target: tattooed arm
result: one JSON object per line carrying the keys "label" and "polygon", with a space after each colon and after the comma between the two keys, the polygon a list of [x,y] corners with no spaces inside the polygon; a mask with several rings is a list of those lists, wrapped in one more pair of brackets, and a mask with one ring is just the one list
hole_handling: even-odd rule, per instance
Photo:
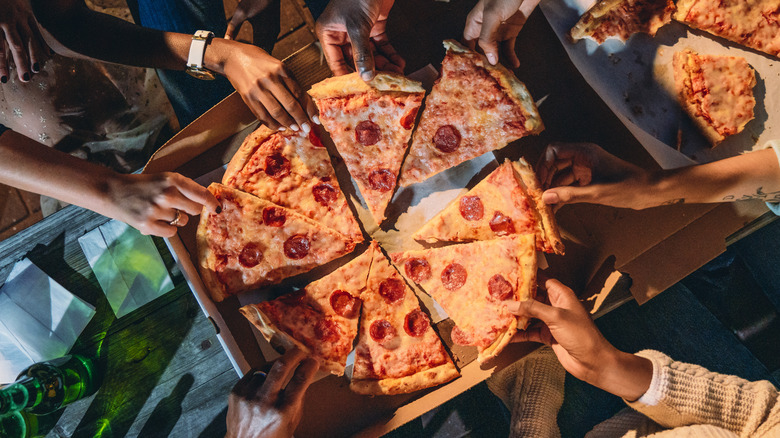
{"label": "tattooed arm", "polygon": [[710,203],[757,199],[767,202],[780,202],[780,165],[774,149],[770,148],[725,159],[710,163],[670,170],[647,171],[613,156],[594,144],[554,144],[548,146],[537,167],[539,177],[546,189],[542,198],[549,204],[560,204],[584,202],[636,209],[680,203]]}

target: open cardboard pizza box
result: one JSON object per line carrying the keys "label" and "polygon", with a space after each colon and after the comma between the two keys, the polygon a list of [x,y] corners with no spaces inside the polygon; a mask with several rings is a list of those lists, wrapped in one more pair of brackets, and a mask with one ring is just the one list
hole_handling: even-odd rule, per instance
{"label": "open cardboard pizza box", "polygon": [[[608,311],[631,295],[614,298],[615,291],[632,281],[631,292],[641,304],[722,252],[727,237],[767,211],[762,203],[745,203],[737,205],[674,205],[640,212],[588,205],[565,206],[556,214],[566,243],[566,256],[549,256],[546,261],[553,275],[585,294],[594,312]],[[295,436],[376,436],[390,431],[458,395],[534,349],[532,344],[512,344],[495,360],[481,366],[475,361],[476,350],[452,345],[449,334],[453,324],[423,292],[416,290],[424,306],[431,312],[437,329],[450,349],[462,374],[460,378],[439,387],[406,395],[368,397],[351,393],[346,377],[325,376],[313,384],[307,394],[302,422]],[[238,311],[241,305],[278,296],[328,273],[363,251],[368,244],[359,245],[354,253],[272,287],[216,303],[211,300],[198,274],[195,241],[196,219],[167,241],[204,312],[215,325],[221,344],[240,375],[253,367],[260,367],[278,355]],[[379,241],[387,253],[418,245],[407,236],[467,187],[471,188],[499,163],[492,152],[451,169],[423,183],[398,191],[388,210],[388,220],[380,230],[361,203],[342,162],[324,134],[323,139],[329,148],[340,183],[355,209],[367,235]],[[257,126],[257,121],[235,92],[180,132],[157,152],[143,172],[178,171],[205,184],[221,178],[222,167],[248,134]],[[305,88],[329,75],[326,65],[320,63],[319,50],[310,46],[285,61]],[[499,152],[501,162],[507,156],[513,159],[525,154],[534,163],[533,141],[523,139]],[[625,146],[627,155],[646,153],[638,143]],[[547,113],[560,109],[545,107]]]}

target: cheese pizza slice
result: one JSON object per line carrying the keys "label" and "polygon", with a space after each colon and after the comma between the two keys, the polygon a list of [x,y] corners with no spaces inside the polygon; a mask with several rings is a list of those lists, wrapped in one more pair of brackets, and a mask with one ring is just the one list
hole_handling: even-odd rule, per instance
{"label": "cheese pizza slice", "polygon": [[341,233],[356,243],[363,241],[363,236],[359,226],[340,188],[327,151],[318,138],[315,129],[308,134],[288,130],[280,132],[262,126],[246,138],[229,163],[222,180],[223,184],[250,193],[284,207],[289,208]]}
{"label": "cheese pizza slice", "polygon": [[692,27],[712,34],[776,57],[780,57],[780,3],[776,0],[678,0],[673,18]]}
{"label": "cheese pizza slice", "polygon": [[363,81],[357,73],[327,79],[313,86],[309,92],[318,107],[320,120],[331,136],[338,151],[356,182],[370,212],[379,225],[385,218],[385,210],[393,195],[402,161],[407,149],[411,131],[425,91],[419,83],[399,75],[380,73],[370,82]]}
{"label": "cheese pizza slice", "polygon": [[407,393],[445,383],[460,375],[431,324],[429,317],[420,307],[417,297],[379,249],[376,250],[371,267],[366,290],[361,295],[363,306],[350,388],[357,393],[372,395]]}
{"label": "cheese pizza slice", "polygon": [[208,188],[222,205],[220,213],[210,212],[204,208],[196,234],[200,275],[214,300],[221,301],[230,295],[280,281],[286,278],[312,269],[354,250],[354,242],[343,235],[293,211],[257,197],[214,182]]}
{"label": "cheese pizza slice", "polygon": [[756,103],[752,90],[756,83],[755,73],[745,59],[740,57],[709,55],[700,55],[690,50],[674,53],[673,62],[675,84],[682,107],[711,143],[716,146],[726,138],[742,131],[747,123],[754,118],[754,107]]}
{"label": "cheese pizza slice", "polygon": [[542,192],[534,171],[528,163],[521,158],[518,162],[513,163],[507,160],[471,190],[459,196],[443,210],[412,235],[414,239],[434,243],[438,241],[460,241],[489,240],[497,237],[515,234],[531,234],[536,236],[536,246],[538,250],[564,255],[564,248],[552,209],[540,199]]}
{"label": "cheese pizza slice", "polygon": [[343,375],[348,355],[352,350],[353,342],[357,334],[358,323],[362,302],[360,298],[366,287],[367,279],[376,248],[374,244],[369,249],[348,263],[324,277],[309,284],[305,288],[272,300],[242,307],[238,310],[269,340],[276,335],[285,340],[288,346],[295,346],[318,360],[322,369],[337,375]]}
{"label": "cheese pizza slice", "polygon": [[659,28],[670,22],[675,8],[674,2],[670,0],[601,0],[592,7],[584,14],[570,31],[570,37],[574,42],[588,37],[600,44],[609,38],[615,38],[625,42],[632,34],[641,32],[654,36]]}
{"label": "cheese pizza slice", "polygon": [[414,250],[392,255],[393,261],[405,273],[406,277],[418,284],[441,305],[456,325],[451,334],[453,342],[459,345],[472,345],[478,348],[478,361],[483,362],[497,355],[508,344],[518,328],[524,329],[528,322],[525,318],[518,318],[507,310],[507,302],[534,299],[536,287],[536,260],[534,235],[513,235],[508,237],[423,250]]}
{"label": "cheese pizza slice", "polygon": [[406,186],[422,181],[440,172],[490,151],[501,148],[511,142],[527,135],[540,133],[544,128],[535,104],[524,84],[511,72],[501,65],[491,66],[484,56],[468,49],[454,41],[446,40],[444,44],[447,52],[442,64],[441,75],[426,99],[422,116],[414,134],[409,154],[402,169],[400,184]]}

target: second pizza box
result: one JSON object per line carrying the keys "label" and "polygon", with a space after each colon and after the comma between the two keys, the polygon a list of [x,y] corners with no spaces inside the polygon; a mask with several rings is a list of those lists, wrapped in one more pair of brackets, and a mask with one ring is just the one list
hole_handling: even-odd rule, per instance
{"label": "second pizza box", "polygon": [[[637,212],[591,205],[565,206],[556,214],[566,243],[566,256],[548,256],[549,272],[577,290],[596,297],[590,301],[602,313],[626,297],[615,298],[617,277],[630,278],[632,293],[641,304],[724,251],[727,236],[741,229],[766,210],[760,202],[734,205],[676,205]],[[465,391],[532,350],[534,345],[513,344],[493,361],[481,366],[474,361],[476,353],[468,348],[454,347],[449,339],[450,321],[437,315],[436,307],[423,292],[417,294],[432,312],[438,330],[454,355],[463,376],[442,386],[406,395],[366,397],[351,392],[345,377],[325,376],[312,385],[307,393],[302,422],[295,436],[377,436],[392,430]],[[364,243],[354,253],[275,286],[216,303],[211,300],[198,274],[195,241],[197,220],[193,220],[168,242],[203,310],[214,324],[220,341],[237,372],[243,373],[254,367],[261,367],[279,354],[258,334],[238,311],[239,306],[255,300],[270,299],[328,273],[366,248]],[[238,95],[234,93],[180,132],[157,152],[144,170],[148,173],[176,170],[205,184],[220,177],[221,169],[248,134],[257,126],[257,122]],[[366,232],[381,243],[386,251],[393,252],[415,244],[406,237],[451,199],[483,178],[498,162],[493,154],[486,154],[418,185],[397,192],[388,210],[388,222],[379,229],[362,207],[343,164],[333,155],[333,160],[341,185],[354,205]],[[286,61],[302,84],[311,84],[327,76],[327,68],[319,62],[319,51],[311,45]],[[547,141],[565,134],[549,130],[540,137],[521,140],[498,153],[513,159],[523,155],[533,162]],[[622,157],[637,162],[647,159],[641,145],[635,141],[626,145]],[[540,108],[543,117],[563,116],[567,109],[543,104]],[[606,128],[623,129],[618,120],[605,120]],[[528,83],[534,96],[533,84]]]}

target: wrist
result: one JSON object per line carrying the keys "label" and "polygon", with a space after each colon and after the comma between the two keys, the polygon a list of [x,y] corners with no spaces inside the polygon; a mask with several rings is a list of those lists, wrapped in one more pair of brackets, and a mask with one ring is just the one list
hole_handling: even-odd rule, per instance
{"label": "wrist", "polygon": [[207,47],[205,51],[203,62],[204,67],[221,75],[225,76],[225,67],[230,56],[236,56],[240,51],[240,46],[243,44],[230,40],[226,40],[222,38],[213,38]]}
{"label": "wrist", "polygon": [[634,401],[640,398],[648,389],[652,380],[653,366],[651,360],[615,349],[606,356],[602,366],[592,382],[588,382],[597,387],[628,401]]}

